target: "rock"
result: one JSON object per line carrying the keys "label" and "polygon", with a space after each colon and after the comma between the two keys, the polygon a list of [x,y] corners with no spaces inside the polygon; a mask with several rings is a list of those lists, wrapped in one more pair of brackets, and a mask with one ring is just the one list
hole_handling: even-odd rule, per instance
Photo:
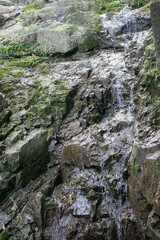
{"label": "rock", "polygon": [[126,6],[119,12],[114,15],[113,15],[112,19],[108,21],[108,20],[107,16],[102,16],[102,23],[105,30],[108,33],[112,36],[119,35],[123,33],[128,33],[140,31],[147,29],[149,29],[151,26],[151,21],[148,15],[141,13],[143,12],[138,12],[138,10],[131,11],[131,8],[127,6]]}
{"label": "rock", "polygon": [[13,5],[13,3],[9,0],[0,0],[0,5],[9,6]]}
{"label": "rock", "polygon": [[[7,148],[5,152],[5,157],[3,156],[1,157],[2,161],[0,165],[0,168],[4,171],[6,171],[6,177],[1,178],[1,188],[0,186],[1,193],[6,191],[16,186],[25,186],[28,182],[30,180],[36,177],[40,172],[44,170],[48,162],[48,158],[46,153],[50,140],[50,131],[42,130],[44,129],[40,129],[38,130],[34,130],[29,134],[25,140],[21,140],[13,145],[13,146]],[[19,134],[20,133],[13,133],[12,135],[12,143]],[[4,178],[9,178],[7,179],[2,179]],[[15,183],[15,179],[16,177],[16,181]]]}
{"label": "rock", "polygon": [[[11,110],[12,114],[1,126],[0,187],[0,193],[2,221],[5,221],[5,227],[11,232],[8,240],[23,239],[29,240],[50,239],[62,240],[85,239],[111,239],[137,240],[159,235],[159,187],[155,177],[151,175],[150,168],[157,176],[159,167],[159,139],[157,130],[152,128],[148,115],[151,110],[145,101],[146,97],[139,93],[142,97],[141,101],[135,103],[135,84],[138,89],[141,85],[138,73],[144,61],[144,40],[148,33],[143,29],[148,29],[150,22],[149,17],[137,10],[132,10],[126,6],[120,13],[99,16],[94,14],[95,9],[100,2],[94,1],[62,0],[54,1],[39,1],[43,4],[37,9],[33,5],[25,6],[23,13],[12,18],[16,23],[6,29],[6,24],[2,27],[0,53],[1,58],[0,65],[0,87],[7,105],[2,104],[2,114],[6,107]],[[87,51],[100,43],[97,37],[100,21],[100,16],[105,28],[99,35],[104,41],[103,49],[96,48],[92,51]],[[54,135],[48,150],[50,127]],[[16,0],[17,4],[27,4],[22,0]],[[24,134],[23,139],[18,140],[19,133]],[[155,184],[151,188],[149,177]],[[143,109],[137,103],[144,102]],[[150,169],[145,169],[145,163]],[[141,128],[137,126],[142,122]],[[131,149],[134,141],[135,147]]]}
{"label": "rock", "polygon": [[91,163],[88,156],[87,155],[84,149],[82,149],[84,148],[78,145],[74,144],[72,145],[64,146],[62,157],[63,160],[62,160],[64,164],[72,165],[81,167],[86,166],[88,167],[91,166]]}
{"label": "rock", "polygon": [[7,105],[6,99],[4,94],[0,93],[0,112],[3,111],[3,110]]}
{"label": "rock", "polygon": [[[147,142],[143,146],[143,148],[135,145],[132,151],[130,166],[130,170],[129,174],[131,174],[129,179],[130,189],[130,195],[129,193],[131,203],[134,209],[136,216],[140,219],[139,223],[142,229],[143,228],[148,225],[147,221],[152,221],[156,221],[153,219],[151,220],[151,216],[154,208],[154,211],[156,215],[160,214],[158,205],[159,201],[159,179],[158,174],[160,166],[159,165],[160,152],[159,135],[159,130],[153,137],[153,135],[144,140]],[[146,232],[156,234],[158,240],[159,234],[155,225],[155,230],[153,226],[149,229],[146,229]],[[143,208],[140,212],[140,210],[143,206]]]}
{"label": "rock", "polygon": [[[24,25],[19,24],[19,23],[10,28],[9,32],[3,31],[1,36],[5,36],[5,38],[9,40],[11,38],[17,45],[19,42],[28,43],[32,46],[34,45],[38,46],[37,51],[41,51],[45,54],[49,53],[51,54],[60,53],[64,54],[72,51],[79,47],[81,51],[86,51],[92,49],[98,45],[98,38],[95,32],[96,16],[89,12],[85,12],[85,13],[77,11],[76,4],[75,5],[76,17],[72,8],[72,4],[69,1],[65,9],[60,7],[62,6],[55,3],[51,6],[47,6],[40,10],[32,11],[25,16]],[[44,26],[44,21],[46,23]]]}
{"label": "rock", "polygon": [[159,14],[160,8],[160,1],[158,0],[156,0],[152,2],[150,6],[151,12],[151,17],[153,33],[155,41],[156,52],[157,58],[157,66],[160,72],[160,48],[159,44],[160,38],[160,31],[158,25],[159,27],[160,18]]}
{"label": "rock", "polygon": [[15,131],[8,136],[5,141],[5,143],[6,143],[8,147],[10,147],[19,140],[21,140],[23,135],[22,131],[20,129],[19,131]]}
{"label": "rock", "polygon": [[71,210],[72,208],[73,210],[73,215],[77,217],[89,217],[91,214],[91,206],[88,201],[86,197],[82,196],[78,196],[77,195],[76,200],[72,206]]}
{"label": "rock", "polygon": [[0,15],[2,15],[5,19],[5,21],[15,17],[19,15],[21,13],[22,9],[21,7],[11,6],[1,6],[0,11]]}
{"label": "rock", "polygon": [[[25,140],[22,140],[18,142],[13,146],[9,148],[7,148],[5,153],[7,158],[11,161],[11,160],[15,159],[15,156],[21,160],[19,161],[24,163],[22,164],[27,164],[27,161],[31,159],[36,159],[42,156],[43,152],[44,153],[48,146],[49,138],[49,132],[42,129],[38,129],[40,130],[34,130],[31,132],[30,133]],[[32,149],[31,147],[32,145]]]}
{"label": "rock", "polygon": [[124,4],[129,4],[131,2],[128,0],[121,0],[120,2]]}
{"label": "rock", "polygon": [[9,110],[5,110],[1,112],[0,115],[0,126],[1,126],[5,123],[9,123],[10,122],[10,118],[12,114],[13,113]]}

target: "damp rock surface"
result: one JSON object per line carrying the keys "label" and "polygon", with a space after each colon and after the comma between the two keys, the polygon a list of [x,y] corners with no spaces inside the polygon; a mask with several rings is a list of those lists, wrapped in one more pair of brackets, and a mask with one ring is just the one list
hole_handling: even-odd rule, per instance
{"label": "damp rock surface", "polygon": [[[145,57],[145,39],[149,36],[150,20],[149,15],[139,10],[131,10],[127,5],[113,14],[95,15],[95,1],[37,1],[41,4],[33,8],[32,1],[28,7],[23,0],[12,1],[0,1],[3,7],[0,14],[1,39],[0,48],[1,57],[0,68],[0,176],[0,239],[5,236],[9,240],[74,240],[90,240],[94,239],[111,240],[126,240],[159,239],[159,192],[159,132],[156,127],[152,125],[152,108],[148,103],[142,87],[142,74]],[[6,16],[6,9],[11,9]],[[59,56],[54,53],[64,54]]]}

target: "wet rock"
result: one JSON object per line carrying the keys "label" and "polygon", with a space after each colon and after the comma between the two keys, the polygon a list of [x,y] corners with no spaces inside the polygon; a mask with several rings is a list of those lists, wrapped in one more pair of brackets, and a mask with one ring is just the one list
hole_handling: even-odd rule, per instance
{"label": "wet rock", "polygon": [[64,146],[62,157],[63,160],[62,160],[64,164],[72,165],[80,167],[88,166],[87,167],[91,166],[91,164],[88,156],[87,155],[87,154],[83,148],[84,147],[82,147],[78,145],[74,144],[72,145]]}
{"label": "wet rock", "polygon": [[[41,230],[40,232],[41,222],[43,226],[43,217],[40,216],[44,216],[43,206],[43,202],[42,200],[43,196],[47,197],[54,188],[57,177],[59,173],[59,168],[58,166],[51,169],[40,176],[35,180],[31,182],[24,188],[17,191],[13,193],[11,197],[8,197],[5,203],[2,207],[4,209],[0,213],[1,213],[0,218],[2,224],[5,224],[6,229],[10,229],[10,231],[14,233],[14,235],[10,235],[9,239],[13,240],[15,239],[27,239],[29,235],[31,240],[33,236],[37,236],[37,239],[42,236],[36,232],[37,227],[40,234]],[[0,226],[1,228],[2,230],[2,226]]]}
{"label": "wet rock", "polygon": [[127,33],[136,32],[149,29],[151,26],[151,21],[149,17],[141,12],[138,12],[138,10],[133,11],[127,6],[120,11],[120,12],[113,15],[112,19],[108,21],[108,19],[105,20],[105,19],[104,15],[102,19],[103,26],[107,33],[108,33],[111,35],[119,35],[123,33]]}
{"label": "wet rock", "polygon": [[11,221],[11,217],[4,212],[0,211],[0,219],[1,225],[0,226],[0,230],[3,230],[3,224],[6,225]]}
{"label": "wet rock", "polygon": [[9,110],[5,110],[1,112],[0,117],[0,126],[1,126],[5,123],[9,123],[11,115],[12,115],[12,112]]}
{"label": "wet rock", "polygon": [[160,72],[160,53],[159,55],[160,49],[159,44],[158,44],[160,40],[160,32],[158,26],[160,20],[159,15],[160,5],[160,1],[156,0],[158,1],[153,1],[150,6],[151,11],[151,15],[152,25],[153,31],[155,42],[156,51],[157,57],[157,66]]}
{"label": "wet rock", "polygon": [[[42,171],[43,171],[45,167],[48,162],[48,158],[46,154],[47,149],[50,141],[50,135],[49,131],[47,131],[40,129],[42,130],[36,130],[32,131],[28,137],[24,140],[21,140],[12,146],[7,148],[5,152],[5,156],[1,156],[1,161],[0,168],[6,173],[2,175],[1,182],[1,192],[9,191],[7,190],[16,186],[25,186],[28,182],[30,180],[34,178]],[[14,134],[12,134],[13,140],[15,140]],[[18,135],[15,132],[16,136]],[[15,177],[16,179],[16,184],[15,181]],[[4,178],[8,178],[8,180],[6,179]]]}
{"label": "wet rock", "polygon": [[[155,188],[150,192],[151,185],[148,179],[151,173],[143,168],[143,159],[147,159],[148,166],[157,174],[156,168],[153,164],[154,156],[157,167],[159,147],[155,137],[152,141],[152,148],[150,148],[151,139],[146,139],[150,131],[148,128],[146,136],[143,135],[145,129],[137,129],[139,124],[135,120],[134,87],[137,83],[138,66],[143,64],[144,56],[143,45],[146,32],[140,31],[149,27],[149,18],[138,10],[132,11],[127,7],[112,17],[101,16],[103,24],[108,28],[101,33],[104,41],[103,49],[96,49],[90,52],[81,52],[93,48],[98,43],[95,33],[95,17],[93,11],[94,1],[66,1],[62,0],[43,3],[40,9],[31,9],[23,19],[25,13],[18,18],[22,20],[23,26],[20,22],[0,33],[4,38],[9,39],[8,35],[13,36],[13,41],[24,40],[34,49],[34,43],[40,43],[39,53],[48,55],[41,57],[30,56],[24,59],[33,59],[32,65],[27,68],[21,67],[21,75],[16,84],[16,89],[7,94],[10,106],[13,107],[9,96],[12,92],[16,97],[12,104],[17,108],[9,119],[16,129],[12,128],[12,133],[4,126],[7,133],[5,143],[10,144],[5,151],[10,159],[3,155],[0,161],[2,195],[1,199],[6,199],[1,206],[2,212],[11,217],[11,221],[6,221],[6,227],[11,233],[9,240],[20,239],[33,240],[46,239],[67,240],[80,239],[142,239],[138,228],[147,234],[158,228],[159,224],[155,216],[159,215],[159,187]],[[141,142],[134,159],[132,148],[134,130],[149,143],[149,146]],[[57,58],[47,57],[56,52],[55,46],[59,52],[65,53],[78,47],[80,51],[65,58]],[[48,163],[47,149],[49,144],[48,130],[42,130],[41,126],[47,127],[52,126],[54,133],[53,140],[49,148],[50,162]],[[24,141],[15,142],[20,130],[24,135]],[[13,81],[5,74],[2,79],[11,85]],[[136,219],[128,203],[128,196],[131,201],[133,210],[136,214]],[[149,111],[147,105],[143,112],[143,119]],[[131,155],[130,172],[127,172],[128,161]],[[132,175],[130,185],[127,184],[128,174]],[[144,181],[148,181],[147,188],[143,189]],[[155,193],[156,204],[152,201],[153,193]],[[18,61],[12,61],[14,65],[22,59],[20,54]],[[153,203],[156,213],[152,215]],[[37,60],[43,61],[34,65]],[[135,145],[139,146],[135,138]],[[46,168],[46,172],[41,174]],[[50,52],[46,52],[49,48]]]}

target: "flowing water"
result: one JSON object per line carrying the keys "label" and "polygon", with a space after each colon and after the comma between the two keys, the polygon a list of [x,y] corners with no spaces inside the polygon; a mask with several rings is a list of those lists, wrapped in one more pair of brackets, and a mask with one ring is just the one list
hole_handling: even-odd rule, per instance
{"label": "flowing water", "polygon": [[[126,6],[119,12],[115,14],[110,20],[106,14],[99,16],[102,21],[103,29],[102,33],[105,49],[95,51],[92,56],[80,58],[75,61],[66,63],[72,68],[72,75],[69,80],[73,86],[75,75],[77,82],[81,80],[82,72],[90,71],[90,75],[87,81],[85,80],[78,92],[75,105],[69,116],[65,119],[60,131],[59,136],[63,136],[62,144],[61,148],[71,145],[73,150],[73,146],[83,146],[82,150],[86,151],[91,165],[86,165],[84,158],[84,152],[79,156],[79,160],[83,166],[81,169],[73,168],[73,172],[62,185],[61,191],[69,194],[70,204],[69,208],[75,218],[82,219],[86,217],[91,220],[86,220],[85,227],[82,220],[77,220],[80,225],[73,239],[81,239],[82,235],[88,236],[83,239],[94,239],[92,235],[92,227],[94,230],[94,225],[99,223],[94,220],[96,211],[101,216],[116,226],[116,236],[111,232],[99,239],[114,239],[123,240],[121,223],[123,211],[126,205],[128,209],[128,189],[126,172],[127,164],[132,148],[132,135],[135,118],[134,86],[137,81],[136,72],[140,63],[144,58],[142,51],[143,46],[143,42],[147,35],[147,31],[141,31],[141,23],[144,22],[145,16],[139,17],[137,10],[132,12],[130,7]],[[65,227],[64,222],[72,221],[72,228],[74,224],[70,213],[67,217],[62,217],[63,221],[59,221],[58,230],[54,231],[57,227],[56,219],[50,229],[52,233],[52,239],[61,240],[65,240]],[[101,121],[93,124],[89,117],[92,116],[93,103],[98,100],[102,95],[103,104],[98,106],[100,114],[103,114]],[[62,206],[59,190],[55,190],[52,197]],[[64,70],[63,76],[68,76],[68,70]],[[93,167],[98,167],[101,171],[95,171]],[[90,192],[94,192],[94,196],[90,197]],[[98,201],[95,196],[101,194]],[[73,159],[73,151],[69,157]],[[78,156],[74,156],[74,164]],[[93,210],[95,206],[97,200],[97,209]],[[100,193],[95,190],[101,188]],[[83,108],[78,110],[82,103]],[[100,220],[102,225],[105,220]],[[78,121],[83,122],[80,126]],[[102,226],[101,232],[105,231]],[[59,232],[63,232],[63,237]],[[112,47],[110,43],[114,43]],[[79,110],[79,115],[76,114]]]}

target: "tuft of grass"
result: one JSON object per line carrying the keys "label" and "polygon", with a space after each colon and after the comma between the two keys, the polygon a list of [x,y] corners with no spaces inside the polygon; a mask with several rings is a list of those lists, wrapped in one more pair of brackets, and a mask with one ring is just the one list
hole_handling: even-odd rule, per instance
{"label": "tuft of grass", "polygon": [[132,8],[134,9],[143,7],[151,2],[150,0],[131,0],[130,3]]}
{"label": "tuft of grass", "polygon": [[102,1],[98,1],[97,0],[96,11],[98,14],[102,14],[108,12],[113,12],[122,6],[124,6],[119,2],[118,2],[110,0],[100,0]]}

